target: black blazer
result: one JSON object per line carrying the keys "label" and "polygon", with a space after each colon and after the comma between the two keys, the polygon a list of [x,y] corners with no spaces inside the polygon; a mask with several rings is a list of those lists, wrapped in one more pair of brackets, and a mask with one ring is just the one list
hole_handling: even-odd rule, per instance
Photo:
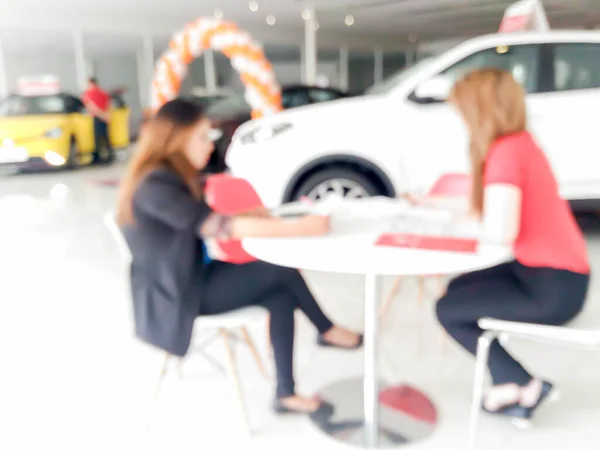
{"label": "black blazer", "polygon": [[141,339],[174,355],[183,356],[189,348],[194,321],[199,314],[200,296],[200,274],[203,262],[201,241],[199,235],[200,226],[212,212],[205,202],[196,200],[181,177],[169,169],[161,168],[150,173],[136,190],[133,200],[134,225],[123,227],[123,233],[132,253],[131,284],[136,335]]}

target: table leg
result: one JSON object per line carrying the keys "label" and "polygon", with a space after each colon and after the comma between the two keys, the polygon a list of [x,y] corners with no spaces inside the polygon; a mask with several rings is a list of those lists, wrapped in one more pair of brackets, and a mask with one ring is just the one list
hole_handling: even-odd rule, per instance
{"label": "table leg", "polygon": [[380,294],[379,276],[373,274],[368,274],[365,276],[364,329],[364,390],[365,448],[377,448],[379,443],[378,396],[378,365],[377,352],[378,330],[378,305]]}
{"label": "table leg", "polygon": [[415,388],[408,385],[391,386],[379,381],[378,358],[379,322],[378,311],[378,304],[380,296],[380,276],[368,273],[365,278],[364,327],[364,376],[360,378],[352,378],[337,381],[322,388],[319,393],[320,398],[334,405],[334,414],[327,419],[313,418],[315,425],[325,433],[337,440],[361,448],[371,449],[389,447],[396,448],[426,438],[434,431],[437,421],[437,412],[435,406],[427,396]]}

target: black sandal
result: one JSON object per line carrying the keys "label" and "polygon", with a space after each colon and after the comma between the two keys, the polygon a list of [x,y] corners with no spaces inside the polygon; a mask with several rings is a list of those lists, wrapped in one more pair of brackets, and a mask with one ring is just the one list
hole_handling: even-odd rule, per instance
{"label": "black sandal", "polygon": [[503,407],[493,411],[489,410],[482,405],[482,409],[489,414],[504,416],[510,418],[512,423],[519,428],[526,428],[530,427],[532,419],[537,409],[551,396],[553,392],[556,393],[554,386],[545,380],[542,385],[542,389],[537,403],[530,407],[525,407],[517,403]]}
{"label": "black sandal", "polygon": [[312,412],[308,412],[299,410],[285,406],[281,400],[276,398],[273,404],[273,409],[275,413],[279,415],[306,414],[315,421],[320,422],[325,421],[331,417],[334,413],[334,406],[328,402],[322,401],[319,406],[316,410]]}
{"label": "black sandal", "polygon": [[323,335],[318,335],[317,340],[317,345],[321,347],[328,348],[333,348],[345,350],[355,350],[361,348],[363,345],[363,335],[359,335],[359,338],[357,344],[351,347],[347,347],[341,346],[334,344],[331,343],[324,338]]}

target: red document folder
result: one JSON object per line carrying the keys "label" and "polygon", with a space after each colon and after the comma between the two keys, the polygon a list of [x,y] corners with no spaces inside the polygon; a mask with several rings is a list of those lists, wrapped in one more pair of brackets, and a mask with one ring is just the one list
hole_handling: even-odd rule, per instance
{"label": "red document folder", "polygon": [[387,246],[441,251],[471,253],[476,253],[478,241],[475,239],[459,238],[447,236],[428,236],[405,233],[383,233],[376,242],[377,246]]}

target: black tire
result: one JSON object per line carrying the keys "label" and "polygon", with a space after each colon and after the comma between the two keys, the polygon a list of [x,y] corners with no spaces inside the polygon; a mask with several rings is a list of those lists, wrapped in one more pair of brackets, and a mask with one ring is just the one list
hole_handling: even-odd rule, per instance
{"label": "black tire", "polygon": [[70,142],[69,153],[68,159],[66,164],[66,168],[69,170],[73,170],[78,168],[79,166],[79,159],[78,150],[77,146],[76,141],[73,137]]}
{"label": "black tire", "polygon": [[347,168],[329,168],[315,173],[306,178],[295,190],[291,202],[309,195],[317,186],[329,180],[346,180],[361,186],[368,196],[375,196],[384,194],[378,187],[376,182],[372,181],[366,176],[354,170]]}

